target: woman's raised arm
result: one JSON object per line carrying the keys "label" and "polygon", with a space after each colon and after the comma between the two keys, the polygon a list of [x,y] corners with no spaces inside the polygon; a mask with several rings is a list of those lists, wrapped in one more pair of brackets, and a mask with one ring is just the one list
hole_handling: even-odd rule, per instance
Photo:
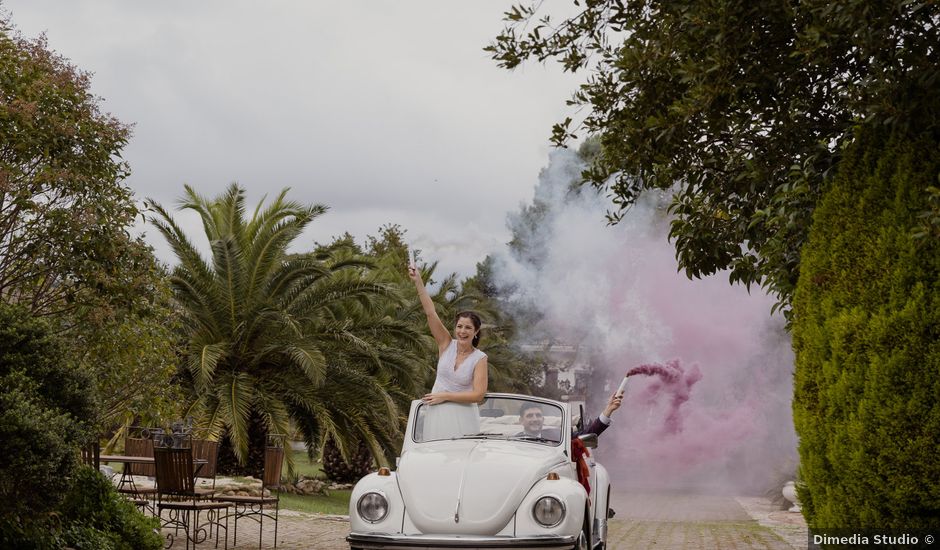
{"label": "woman's raised arm", "polygon": [[452,339],[450,333],[440,319],[437,313],[432,300],[427,291],[422,280],[420,272],[415,265],[409,265],[408,270],[409,276],[415,284],[419,299],[427,318],[428,325],[431,333],[438,345],[439,351],[439,355],[449,345]]}

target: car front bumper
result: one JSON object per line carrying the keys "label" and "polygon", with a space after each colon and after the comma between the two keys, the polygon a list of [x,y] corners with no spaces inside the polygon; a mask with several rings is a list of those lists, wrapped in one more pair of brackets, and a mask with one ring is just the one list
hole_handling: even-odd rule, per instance
{"label": "car front bumper", "polygon": [[451,549],[461,549],[482,548],[496,550],[510,550],[524,548],[531,548],[545,550],[570,550],[577,540],[577,536],[548,536],[526,537],[433,535],[392,535],[351,533],[346,539],[352,548],[360,548],[368,550],[392,549],[397,550],[426,550],[432,548]]}

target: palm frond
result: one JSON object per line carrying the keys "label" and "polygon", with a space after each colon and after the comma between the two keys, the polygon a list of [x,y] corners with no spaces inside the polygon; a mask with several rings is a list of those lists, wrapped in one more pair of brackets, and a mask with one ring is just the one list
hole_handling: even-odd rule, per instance
{"label": "palm frond", "polygon": [[283,351],[286,353],[292,364],[297,366],[306,376],[309,381],[317,385],[322,384],[326,377],[326,369],[327,361],[320,349],[313,345],[304,343],[297,344],[283,347]]}
{"label": "palm frond", "polygon": [[255,348],[255,343],[261,341],[266,337],[291,338],[303,338],[304,334],[301,321],[279,309],[271,308],[267,308],[252,312],[249,316],[244,330],[245,345]]}
{"label": "palm frond", "polygon": [[303,206],[293,202],[285,202],[286,189],[284,189],[269,208],[258,216],[258,210],[248,224],[245,234],[246,242],[244,248],[247,252],[246,262],[251,272],[249,277],[247,290],[253,293],[267,281],[286,256],[286,251],[290,243],[299,236],[309,223],[328,209],[322,205]]}
{"label": "palm frond", "polygon": [[286,259],[271,276],[265,289],[265,293],[273,305],[280,305],[290,300],[294,296],[302,291],[310,285],[330,276],[329,270],[320,262],[316,260],[310,255],[302,255]]}
{"label": "palm frond", "polygon": [[182,265],[195,276],[207,281],[211,280],[211,271],[208,265],[196,248],[189,240],[169,213],[159,204],[149,198],[147,202],[149,208],[157,212],[161,219],[148,218],[148,222],[154,225],[165,238]]}
{"label": "palm frond", "polygon": [[239,462],[243,463],[247,455],[249,443],[248,428],[254,395],[255,379],[247,373],[242,372],[226,376],[215,387],[215,396],[218,402],[218,413],[232,443],[234,453]]}
{"label": "palm frond", "polygon": [[195,388],[197,392],[207,391],[214,377],[218,363],[225,356],[226,346],[223,342],[214,344],[207,344],[191,349],[187,356],[186,363],[195,383]]}
{"label": "palm frond", "polygon": [[355,280],[349,281],[329,279],[318,285],[312,285],[299,292],[290,300],[281,305],[286,311],[296,314],[297,312],[328,308],[332,305],[340,304],[345,301],[353,301],[361,306],[371,309],[374,305],[372,301],[388,292],[387,285],[366,282]]}
{"label": "palm frond", "polygon": [[225,308],[229,330],[233,330],[238,324],[239,314],[245,297],[244,290],[244,265],[241,250],[234,235],[228,235],[216,240],[211,243],[214,271],[220,283],[218,286],[225,301]]}
{"label": "palm frond", "polygon": [[178,208],[181,210],[192,210],[198,213],[203,224],[204,233],[210,242],[218,238],[221,234],[211,211],[211,202],[193,189],[189,184],[184,184],[184,196],[178,202]]}
{"label": "palm frond", "polygon": [[212,207],[213,214],[216,220],[216,224],[220,231],[219,237],[230,235],[236,238],[239,250],[246,250],[249,244],[244,238],[245,232],[245,191],[233,182],[226,190],[222,197],[213,202]]}

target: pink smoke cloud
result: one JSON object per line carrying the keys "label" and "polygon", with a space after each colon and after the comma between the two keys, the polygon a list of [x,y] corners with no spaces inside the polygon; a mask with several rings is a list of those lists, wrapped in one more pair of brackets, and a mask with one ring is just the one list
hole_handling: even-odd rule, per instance
{"label": "pink smoke cloud", "polygon": [[[758,289],[729,285],[726,272],[695,281],[678,272],[674,248],[666,238],[669,220],[660,197],[643,197],[617,226],[607,226],[603,220],[608,205],[604,197],[585,190],[575,196],[567,192],[571,173],[578,173],[578,160],[572,152],[557,151],[541,177],[535,196],[548,205],[546,219],[526,239],[544,254],[537,269],[506,254],[496,256],[499,278],[521,290],[518,299],[538,308],[543,321],[522,339],[551,339],[581,346],[597,377],[613,392],[626,372],[635,366],[669,362],[682,369],[684,385],[671,386],[659,377],[632,376],[624,404],[601,439],[598,454],[618,483],[660,486],[723,484],[753,491],[777,476],[780,469],[794,469],[796,440],[791,418],[792,350],[781,317],[769,315],[774,299]],[[587,404],[600,409],[607,396],[595,389]]]}

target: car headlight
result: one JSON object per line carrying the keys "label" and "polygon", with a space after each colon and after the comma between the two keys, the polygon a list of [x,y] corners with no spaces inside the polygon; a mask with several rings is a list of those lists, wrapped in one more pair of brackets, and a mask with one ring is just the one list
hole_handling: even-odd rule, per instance
{"label": "car headlight", "polygon": [[357,503],[357,510],[360,516],[367,521],[374,523],[381,521],[385,518],[388,512],[388,502],[386,498],[383,494],[376,492],[367,492],[360,497]]}
{"label": "car headlight", "polygon": [[541,525],[545,527],[553,527],[561,523],[565,516],[565,508],[562,502],[557,498],[550,496],[545,496],[538,499],[533,506],[533,515],[536,521]]}

